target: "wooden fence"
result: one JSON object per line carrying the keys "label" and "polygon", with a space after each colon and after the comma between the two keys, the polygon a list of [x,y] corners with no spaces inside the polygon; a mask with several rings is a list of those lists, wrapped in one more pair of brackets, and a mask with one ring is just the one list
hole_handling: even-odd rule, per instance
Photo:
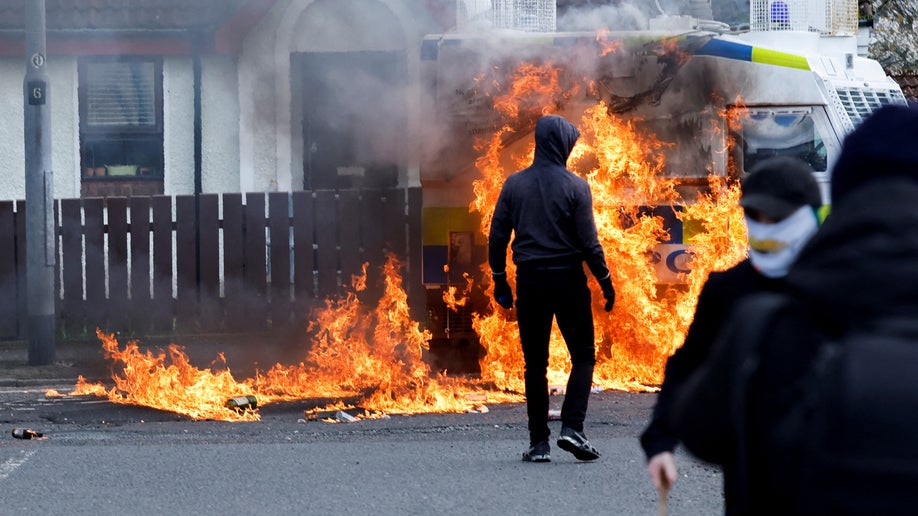
{"label": "wooden fence", "polygon": [[[392,252],[402,264],[403,281],[414,316],[425,314],[421,267],[421,190],[405,189],[298,192],[68,199],[55,201],[55,218],[57,222],[56,311],[58,334],[73,336],[91,334],[97,328],[141,336],[147,334],[236,332],[305,327],[310,310],[329,296],[339,296],[368,261],[367,290],[359,294],[362,301],[375,304],[381,294],[380,267]],[[23,201],[0,201],[0,339],[26,338],[26,311],[25,210]]]}

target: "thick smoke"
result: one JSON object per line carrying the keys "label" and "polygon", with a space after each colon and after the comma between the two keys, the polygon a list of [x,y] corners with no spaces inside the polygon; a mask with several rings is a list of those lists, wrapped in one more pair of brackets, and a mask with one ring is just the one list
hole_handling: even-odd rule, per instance
{"label": "thick smoke", "polygon": [[[478,155],[473,147],[479,136],[489,136],[509,122],[513,132],[504,134],[504,146],[513,145],[513,139],[530,138],[532,126],[542,110],[576,115],[579,108],[594,105],[602,99],[611,115],[640,120],[646,128],[682,150],[670,162],[674,169],[703,175],[706,168],[689,159],[697,146],[695,136],[707,120],[712,87],[706,71],[698,67],[682,70],[687,55],[706,40],[702,38],[683,41],[674,49],[658,41],[627,37],[627,32],[648,30],[654,16],[696,18],[700,15],[710,16],[714,5],[700,1],[659,0],[644,2],[582,2],[577,6],[558,10],[557,33],[579,37],[580,43],[564,44],[538,44],[540,34],[493,29],[486,22],[486,16],[478,12],[475,23],[465,24],[458,35],[446,35],[438,48],[437,62],[427,65],[428,84],[436,85],[424,91],[435,93],[431,101],[435,123],[424,134],[426,152],[422,166],[422,179],[452,180],[462,176],[475,178],[474,161]],[[513,71],[523,63],[530,63],[536,67],[555,67],[561,70],[558,82],[565,93],[551,97],[536,97],[512,122],[492,105],[492,99],[502,94],[507,94]],[[600,53],[591,41],[607,32],[609,45],[617,45],[616,50]],[[461,38],[461,44],[449,41],[450,36]],[[735,4],[736,0],[721,0],[718,4]],[[682,78],[675,85],[673,81],[681,70]],[[698,155],[707,155],[708,149],[698,149]]]}
{"label": "thick smoke", "polygon": [[[457,35],[477,41],[472,52],[463,54],[453,46],[439,45],[437,60],[422,60],[420,64],[420,89],[410,79],[412,67],[403,51],[310,51],[291,69],[294,100],[299,96],[301,106],[294,106],[293,123],[303,122],[293,130],[294,145],[304,164],[306,188],[327,187],[330,179],[313,181],[310,175],[336,170],[338,186],[389,182],[401,164],[409,163],[419,147],[422,151],[422,179],[449,179],[469,169],[475,156],[468,151],[476,135],[491,133],[497,120],[483,110],[488,95],[500,94],[504,84],[487,83],[522,61],[545,62],[550,56],[540,55],[544,48],[499,42],[498,37],[526,36],[523,32],[494,28],[488,23],[492,2],[465,1],[467,20],[460,10],[457,28],[445,30],[447,38]],[[391,48],[391,42],[407,37],[406,44],[416,45],[423,34],[434,34],[443,29],[423,15],[414,20],[415,26],[404,30],[390,12],[379,12],[379,2],[359,1],[346,8],[327,0],[318,0],[308,10],[304,19],[315,21],[297,29],[311,41],[344,42],[357,49]],[[646,30],[652,17],[660,15],[683,15],[689,10],[690,0],[658,0],[641,2],[579,2],[577,7],[558,8],[557,31],[594,33],[601,30],[623,31]],[[595,56],[573,51],[562,56],[569,75],[586,77],[597,76]],[[617,63],[613,56],[601,64],[607,70],[630,65],[626,60]],[[421,120],[415,135],[411,120]],[[329,43],[330,50],[336,50],[342,44]]]}
{"label": "thick smoke", "polygon": [[[405,109],[408,96],[404,78],[404,66],[385,56],[374,57],[367,52],[364,62],[366,66],[350,66],[343,63],[330,66],[315,84],[318,88],[303,90],[308,102],[316,110],[308,115],[309,121],[314,122],[333,134],[341,135],[342,139],[336,142],[324,142],[341,150],[353,162],[341,164],[355,166],[399,162],[403,156],[406,136],[405,129],[406,118]],[[314,148],[310,150],[321,152],[325,150]]]}
{"label": "thick smoke", "polygon": [[646,6],[639,6],[632,4],[619,4],[617,5],[602,5],[597,7],[569,9],[558,17],[557,24],[559,30],[570,31],[592,31],[604,29],[615,30],[641,30],[647,28],[650,15]]}
{"label": "thick smoke", "polygon": [[[527,136],[539,115],[546,110],[558,112],[583,100],[591,104],[595,103],[597,91],[589,91],[589,83],[596,79],[633,76],[634,58],[630,51],[612,52],[600,58],[593,42],[601,31],[634,31],[647,29],[651,18],[661,12],[652,2],[632,3],[607,2],[600,5],[583,5],[559,10],[556,24],[558,33],[581,33],[581,43],[568,46],[537,44],[540,33],[495,29],[488,22],[488,13],[476,11],[470,20],[460,21],[458,34],[447,34],[438,48],[436,63],[422,63],[422,77],[426,75],[424,83],[431,86],[422,93],[432,93],[429,103],[434,112],[430,126],[437,130],[424,132],[425,155],[422,165],[422,179],[451,179],[474,172],[474,161],[477,156],[473,148],[479,137],[488,137],[509,122],[513,125],[513,133],[506,136],[507,140]],[[491,105],[493,99],[508,94],[513,72],[523,63],[561,70],[557,82],[563,91],[553,97],[537,96],[512,122]],[[632,96],[635,91],[618,91],[623,96]],[[462,39],[460,45],[448,40],[452,37]],[[642,78],[628,84],[644,82]]]}

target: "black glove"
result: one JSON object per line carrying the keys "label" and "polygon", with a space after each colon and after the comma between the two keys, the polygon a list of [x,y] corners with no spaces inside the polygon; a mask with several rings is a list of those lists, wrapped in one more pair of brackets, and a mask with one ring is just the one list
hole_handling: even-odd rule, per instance
{"label": "black glove", "polygon": [[497,303],[504,308],[509,309],[513,307],[513,294],[510,286],[507,281],[505,273],[492,276],[494,283],[494,297]]}
{"label": "black glove", "polygon": [[615,298],[615,291],[611,281],[611,277],[608,277],[599,281],[599,282],[604,298],[605,296],[606,302],[604,308],[605,312],[610,312],[614,306]]}

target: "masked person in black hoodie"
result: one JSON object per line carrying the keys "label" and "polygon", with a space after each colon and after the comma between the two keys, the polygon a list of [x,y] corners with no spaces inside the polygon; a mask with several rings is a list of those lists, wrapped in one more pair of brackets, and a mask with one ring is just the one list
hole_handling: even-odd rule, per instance
{"label": "masked person in black hoodie", "polygon": [[918,481],[918,445],[913,435],[918,413],[918,245],[918,108],[888,105],[876,111],[847,137],[831,175],[831,213],[788,271],[785,295],[754,295],[740,302],[716,343],[709,360],[686,383],[671,412],[673,427],[690,452],[734,470],[736,496],[727,498],[727,514],[847,515],[916,514],[914,487]]}
{"label": "masked person in black hoodie", "polygon": [[[695,314],[683,344],[667,361],[663,382],[649,424],[639,439],[648,461],[647,470],[657,490],[666,489],[677,479],[677,469],[673,452],[678,443],[677,432],[670,426],[668,415],[674,399],[687,379],[708,357],[718,333],[728,318],[732,307],[743,297],[762,292],[779,292],[785,288],[785,276],[796,255],[818,228],[818,210],[822,204],[820,190],[809,166],[801,160],[790,157],[774,157],[758,163],[742,181],[742,192],[739,204],[743,208],[749,236],[749,258],[727,270],[711,273],[700,293]],[[725,471],[725,494],[731,496],[731,471]]]}
{"label": "masked person in black hoodie", "polygon": [[538,119],[535,130],[535,155],[531,166],[508,176],[502,188],[494,210],[489,233],[489,262],[494,283],[494,298],[505,309],[513,307],[513,294],[506,275],[507,246],[511,241],[512,258],[517,270],[517,318],[525,366],[524,374],[530,446],[522,455],[525,462],[550,462],[549,428],[548,423],[549,399],[547,371],[552,320],[556,320],[570,354],[571,368],[561,412],[562,427],[557,445],[581,460],[597,460],[600,455],[583,433],[595,362],[595,351],[591,296],[583,266],[584,261],[598,281],[606,300],[605,311],[612,311],[615,295],[603,249],[598,239],[593,211],[591,191],[587,182],[565,167],[580,132],[568,121],[558,115],[548,115]]}

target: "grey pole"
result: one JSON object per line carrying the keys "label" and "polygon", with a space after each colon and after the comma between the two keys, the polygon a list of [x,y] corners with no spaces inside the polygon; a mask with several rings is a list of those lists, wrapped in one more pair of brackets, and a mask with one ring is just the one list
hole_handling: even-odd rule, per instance
{"label": "grey pole", "polygon": [[55,227],[53,215],[53,179],[51,163],[51,137],[49,83],[45,70],[46,52],[46,35],[45,0],[28,0],[26,4],[26,47],[27,69],[24,81],[24,133],[25,155],[26,278],[28,326],[28,361],[30,365],[47,365],[55,362],[55,310],[54,297]]}

